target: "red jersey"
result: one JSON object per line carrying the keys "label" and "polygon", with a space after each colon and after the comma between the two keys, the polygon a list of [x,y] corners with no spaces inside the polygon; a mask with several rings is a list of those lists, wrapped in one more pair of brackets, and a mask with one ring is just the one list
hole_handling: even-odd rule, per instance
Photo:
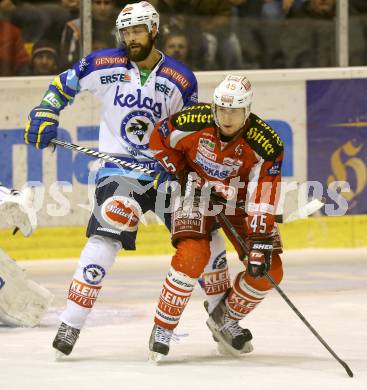
{"label": "red jersey", "polygon": [[242,131],[228,142],[221,141],[219,130],[214,121],[210,105],[201,103],[180,111],[157,124],[150,138],[150,148],[155,154],[155,158],[169,171],[179,176],[180,172],[195,171],[201,177],[214,184],[216,191],[228,199],[234,199],[237,195],[237,201],[245,201],[247,216],[248,234],[270,233],[273,227],[276,200],[279,195],[278,188],[281,178],[281,167],[283,155],[283,142],[277,133],[256,115],[251,113]]}

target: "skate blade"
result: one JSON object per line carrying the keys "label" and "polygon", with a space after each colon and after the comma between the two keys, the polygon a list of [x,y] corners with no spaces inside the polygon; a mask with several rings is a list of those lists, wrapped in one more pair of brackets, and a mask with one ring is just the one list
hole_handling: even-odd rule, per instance
{"label": "skate blade", "polygon": [[61,361],[65,359],[67,355],[66,355],[63,353],[57,350],[55,350],[55,361]]}
{"label": "skate blade", "polygon": [[[219,355],[226,356],[230,356],[233,354],[230,354],[226,348],[225,348],[221,342],[219,344],[217,341],[217,351]],[[240,355],[241,355],[252,352],[254,349],[254,348],[249,340],[248,342],[246,342],[244,346],[240,351]]]}
{"label": "skate blade", "polygon": [[206,321],[206,323],[208,327],[211,331],[214,337],[218,339],[218,344],[217,349],[220,354],[225,355],[230,355],[235,357],[239,357],[244,353],[248,353],[252,351],[253,347],[250,341],[246,342],[244,346],[241,350],[238,350],[229,345],[222,336],[215,322],[210,318]]}
{"label": "skate blade", "polygon": [[149,351],[148,360],[153,363],[157,364],[163,360],[164,360],[165,356],[165,355],[162,354],[157,352],[151,351]]}

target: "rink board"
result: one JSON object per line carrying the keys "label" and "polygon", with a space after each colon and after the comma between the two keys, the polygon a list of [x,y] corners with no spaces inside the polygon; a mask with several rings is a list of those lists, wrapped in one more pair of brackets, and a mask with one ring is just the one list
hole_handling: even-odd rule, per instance
{"label": "rink board", "polygon": [[[322,217],[300,220],[287,225],[279,225],[285,249],[304,248],[354,248],[367,246],[366,242],[367,232],[367,216]],[[16,237],[10,237],[11,230],[2,230],[0,234],[0,247],[6,251],[15,259],[38,259],[71,258],[79,257],[80,252],[86,241],[84,227],[46,227],[38,229],[31,238],[25,238],[18,233]],[[164,225],[153,224],[148,226],[140,225],[137,242],[137,248],[136,252],[128,251],[121,251],[119,256],[173,254],[173,249],[170,243],[170,237]],[[228,251],[235,250],[227,240]]]}
{"label": "rink board", "polygon": [[[42,152],[26,147],[23,142],[23,129],[29,110],[39,102],[51,78],[47,77],[1,78],[0,101],[2,109],[0,115],[0,181],[9,186],[20,187],[25,183],[36,185],[37,193],[36,205],[40,227],[65,227],[66,231],[74,232],[66,226],[84,226],[88,222],[93,196],[93,186],[87,186],[90,181],[89,172],[94,172],[97,162],[89,157],[60,148],[53,154],[49,149]],[[310,170],[317,170],[321,153],[316,156],[312,155],[313,165],[310,165],[310,158],[308,129],[310,125],[307,115],[307,84],[321,80],[352,80],[367,79],[367,68],[343,68],[253,71],[245,72],[253,84],[254,94],[253,111],[275,127],[285,140],[286,154],[283,171],[284,180],[302,182],[310,178]],[[367,196],[363,196],[367,190],[367,161],[361,154],[366,154],[361,146],[348,139],[340,138],[340,144],[328,149],[324,177],[318,179],[324,181],[321,195],[326,195],[326,184],[329,169],[330,177],[351,181],[352,191],[348,199],[352,213],[365,209],[356,202],[367,204]],[[84,146],[97,147],[100,106],[97,100],[87,93],[83,93],[76,97],[76,102],[61,113],[59,137]],[[348,233],[339,238],[338,232],[341,225],[353,228],[356,219],[346,220],[326,219],[327,222],[313,223],[306,222],[284,228],[284,241],[288,247],[331,247],[342,242],[345,247],[360,245],[360,239],[355,239],[355,233]],[[213,88],[223,76],[224,72],[196,72],[199,83],[199,101],[210,101]],[[40,230],[38,234],[44,234],[45,239],[43,247],[52,247],[53,251],[65,254],[64,243],[60,246],[55,245],[53,236]],[[367,114],[362,111],[360,121],[360,131],[365,131]],[[351,89],[345,91],[344,99],[354,100]],[[82,246],[82,238],[75,239],[73,235],[70,242],[78,241],[78,247]],[[83,229],[75,236],[84,237]],[[68,249],[67,256],[76,253]],[[169,247],[168,240],[162,247]],[[37,251],[38,243],[32,250]],[[11,248],[15,246],[11,239]]]}

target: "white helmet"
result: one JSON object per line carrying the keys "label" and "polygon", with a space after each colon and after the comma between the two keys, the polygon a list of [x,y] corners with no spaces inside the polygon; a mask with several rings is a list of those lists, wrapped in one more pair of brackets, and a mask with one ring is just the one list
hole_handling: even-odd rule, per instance
{"label": "white helmet", "polygon": [[223,81],[218,85],[214,91],[213,96],[213,101],[212,110],[215,122],[219,126],[216,113],[216,107],[237,108],[243,108],[245,111],[245,123],[250,114],[253,94],[250,81],[244,76],[231,75],[227,75]]}
{"label": "white helmet", "polygon": [[218,106],[230,108],[240,108],[251,109],[253,94],[250,81],[244,76],[227,75],[225,78],[216,88],[213,95],[213,103]]}
{"label": "white helmet", "polygon": [[159,29],[159,15],[155,8],[147,1],[142,1],[138,3],[127,4],[123,9],[118,16],[116,20],[116,27],[118,31],[124,28],[144,24],[147,26],[149,32],[151,32],[154,25]]}

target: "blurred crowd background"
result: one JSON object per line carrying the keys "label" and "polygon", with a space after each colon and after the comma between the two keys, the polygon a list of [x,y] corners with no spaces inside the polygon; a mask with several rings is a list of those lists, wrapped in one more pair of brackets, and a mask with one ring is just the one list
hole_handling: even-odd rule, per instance
{"label": "blurred crowd background", "polygon": [[[336,0],[151,0],[161,15],[160,31],[157,43],[158,48],[196,70],[274,69],[283,68],[326,67],[337,66],[336,55]],[[80,0],[29,1],[9,0],[0,0],[0,76],[33,75],[54,75],[69,67],[81,57],[81,37]],[[115,46],[115,19],[125,5],[136,1],[102,0],[92,0],[92,50]],[[367,65],[367,0],[349,0],[349,66]]]}

